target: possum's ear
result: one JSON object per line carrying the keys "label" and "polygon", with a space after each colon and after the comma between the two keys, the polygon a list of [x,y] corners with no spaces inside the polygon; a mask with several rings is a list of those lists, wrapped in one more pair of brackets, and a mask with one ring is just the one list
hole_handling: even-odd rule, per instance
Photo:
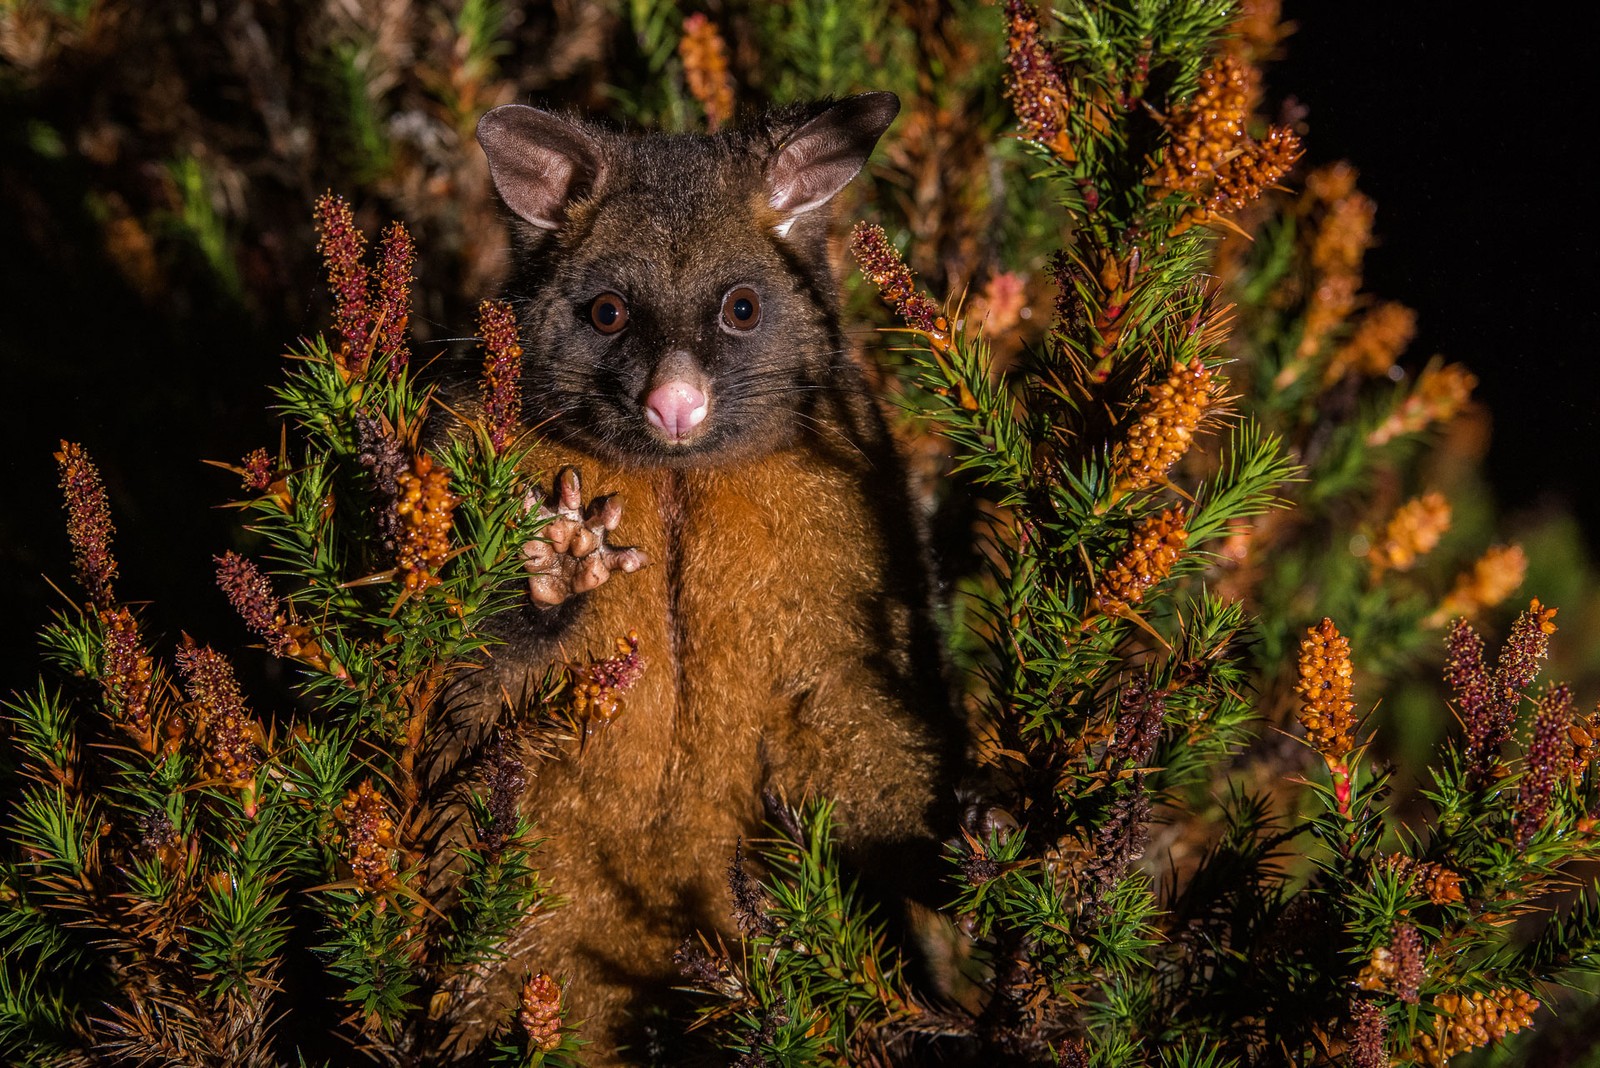
{"label": "possum's ear", "polygon": [[768,163],[767,178],[772,207],[778,211],[782,220],[777,229],[784,236],[796,217],[823,205],[842,189],[862,168],[880,136],[885,132],[899,110],[899,99],[890,92],[875,92],[844,98],[802,126],[783,141]]}
{"label": "possum's ear", "polygon": [[569,203],[595,186],[603,169],[602,151],[591,134],[577,125],[543,111],[523,105],[504,105],[488,111],[477,124],[477,137],[487,157],[493,182],[502,199],[517,215],[539,228],[554,229],[561,227]]}

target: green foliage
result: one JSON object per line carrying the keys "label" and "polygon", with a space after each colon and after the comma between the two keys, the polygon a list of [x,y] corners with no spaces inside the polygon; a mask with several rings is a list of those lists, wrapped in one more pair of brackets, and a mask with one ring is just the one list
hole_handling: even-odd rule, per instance
{"label": "green foliage", "polygon": [[714,975],[713,992],[731,998],[704,1011],[703,1020],[714,1024],[716,1041],[726,1052],[785,1066],[855,1064],[862,1050],[884,1040],[884,1031],[912,1026],[925,1009],[907,998],[899,955],[886,945],[884,931],[853,885],[841,875],[831,804],[823,801],[800,812],[782,810],[773,829],[777,837],[758,844],[758,855],[772,874],[763,891],[757,889],[737,853],[730,869],[740,927],[750,934],[737,958],[723,952],[691,954],[690,974]]}
{"label": "green foliage", "polygon": [[[256,496],[243,503],[272,567],[270,576],[240,557],[219,558],[219,583],[272,653],[293,663],[304,711],[259,725],[241,699],[226,662],[188,642],[177,656],[185,695],[146,651],[135,617],[105,589],[61,612],[45,634],[45,653],[67,684],[42,684],[8,702],[8,810],[0,945],[8,961],[0,994],[0,1042],[6,1051],[120,1049],[140,1062],[186,1050],[210,1063],[272,1063],[268,1048],[317,1052],[330,1044],[277,1033],[290,938],[320,928],[327,988],[292,989],[289,1006],[329,999],[352,1006],[344,1040],[375,1051],[394,1050],[435,1028],[429,1002],[474,970],[496,966],[514,924],[552,902],[533,865],[537,842],[523,819],[486,844],[491,816],[510,802],[487,794],[471,798],[477,838],[429,871],[417,859],[436,847],[419,836],[434,798],[412,770],[451,681],[480,661],[492,643],[484,623],[519,596],[522,547],[545,522],[525,505],[531,476],[522,469],[526,445],[496,449],[476,425],[429,447],[419,438],[433,398],[412,386],[399,349],[364,358],[319,337],[303,342],[278,393],[297,456],[257,454],[238,469]],[[484,1031],[483,1050],[516,1048],[514,1063],[563,1063],[503,1037],[505,1021]],[[394,507],[408,476],[416,482],[416,512],[433,508],[433,526],[405,521]],[[82,491],[68,500],[71,523],[104,516],[105,497]],[[505,727],[506,761],[519,761],[518,727]],[[96,544],[90,566],[114,572],[108,545]],[[433,539],[396,562],[399,542],[414,543],[431,529]],[[524,731],[538,753],[533,707]]]}
{"label": "green foliage", "polygon": [[178,209],[170,218],[170,226],[189,243],[202,259],[209,275],[223,292],[235,298],[242,296],[243,288],[231,247],[227,221],[217,206],[218,193],[203,161],[197,157],[185,156],[170,162],[169,177],[177,191]]}

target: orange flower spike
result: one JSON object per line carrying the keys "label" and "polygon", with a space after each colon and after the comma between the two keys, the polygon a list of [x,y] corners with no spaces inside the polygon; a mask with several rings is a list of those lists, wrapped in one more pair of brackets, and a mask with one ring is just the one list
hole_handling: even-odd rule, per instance
{"label": "orange flower spike", "polygon": [[1432,551],[1450,527],[1452,511],[1444,496],[1436,492],[1430,492],[1407,502],[1398,508],[1387,524],[1382,536],[1369,552],[1374,579],[1386,570],[1405,571],[1413,567],[1418,558]]}
{"label": "orange flower spike", "polygon": [[1434,999],[1433,1033],[1417,1036],[1417,1049],[1422,1055],[1422,1063],[1435,1068],[1444,1068],[1456,1054],[1488,1045],[1531,1025],[1540,1003],[1525,992],[1502,987],[1486,993],[1442,994]]}
{"label": "orange flower spike", "polygon": [[1296,693],[1302,698],[1297,718],[1306,731],[1308,742],[1325,760],[1333,777],[1336,803],[1341,814],[1348,815],[1351,787],[1347,757],[1353,747],[1353,735],[1356,724],[1353,712],[1353,666],[1348,639],[1341,635],[1331,619],[1325,617],[1321,623],[1310,628],[1300,644]]}
{"label": "orange flower spike", "polygon": [[1426,626],[1437,627],[1458,616],[1473,617],[1503,601],[1520,587],[1525,577],[1528,564],[1527,556],[1519,545],[1491,546],[1470,569],[1459,576],[1451,590],[1425,621]]}
{"label": "orange flower spike", "polygon": [[442,582],[437,573],[450,556],[450,534],[453,527],[453,512],[460,500],[449,489],[451,472],[425,452],[413,458],[410,469],[398,474],[399,496],[394,507],[403,524],[403,539],[397,555],[397,567],[402,574],[408,592],[420,593]]}
{"label": "orange flower spike", "polygon": [[1175,507],[1143,521],[1135,527],[1129,547],[1113,565],[1102,573],[1090,601],[1091,610],[1104,615],[1122,615],[1141,602],[1151,588],[1166,578],[1182,555],[1187,543],[1186,515]]}
{"label": "orange flower spike", "polygon": [[1280,180],[1292,167],[1303,152],[1298,136],[1286,127],[1272,127],[1263,142],[1249,142],[1249,146],[1221,164],[1216,170],[1215,181],[1206,209],[1210,214],[1233,213],[1241,210]]}
{"label": "orange flower spike", "polygon": [[685,80],[690,93],[706,113],[708,132],[714,133],[732,117],[734,109],[734,84],[729,70],[727,46],[716,26],[705,14],[696,12],[687,17],[683,24],[683,35],[677,48],[684,67]]}
{"label": "orange flower spike", "polygon": [[484,421],[492,447],[498,452],[514,439],[520,419],[520,380],[524,350],[519,343],[514,310],[509,303],[486,300],[479,304],[479,331],[485,353],[484,375],[481,388]]}
{"label": "orange flower spike", "polygon": [[1431,365],[1425,368],[1411,392],[1383,423],[1368,435],[1368,444],[1379,447],[1398,437],[1419,433],[1431,424],[1448,422],[1464,409],[1477,382],[1476,377],[1458,364]]}
{"label": "orange flower spike", "polygon": [[1196,202],[1170,231],[1174,234],[1243,208],[1284,176],[1302,152],[1297,135],[1286,127],[1271,127],[1265,140],[1257,143],[1245,130],[1259,90],[1259,71],[1236,55],[1225,53],[1201,75],[1199,87],[1193,96],[1166,118],[1169,140],[1156,171],[1146,179],[1146,184],[1166,191],[1181,193]]}
{"label": "orange flower spike", "polygon": [[1113,448],[1111,463],[1115,481],[1114,497],[1159,483],[1190,447],[1196,430],[1215,396],[1213,373],[1198,358],[1173,369],[1167,378],[1149,389],[1124,439]]}
{"label": "orange flower spike", "polygon": [[1042,145],[1064,161],[1073,163],[1077,154],[1066,129],[1069,100],[1064,80],[1055,57],[1041,35],[1038,9],[1023,0],[1008,0],[1006,11],[1008,35],[1005,80],[1005,94],[1016,112],[1023,137]]}
{"label": "orange flower spike", "polygon": [[1327,205],[1312,239],[1310,258],[1313,269],[1319,276],[1354,275],[1359,278],[1363,261],[1371,247],[1376,211],[1376,203],[1355,188],[1357,171],[1344,163],[1312,173],[1305,182],[1308,196]]}
{"label": "orange flower spike", "polygon": [[357,789],[350,791],[333,813],[341,829],[341,850],[358,886],[367,893],[377,894],[389,890],[397,883],[393,857],[399,846],[394,834],[395,825],[389,814],[387,802],[373,787],[371,780],[366,780]]}
{"label": "orange flower spike", "polygon": [[111,551],[111,541],[114,530],[104,487],[99,471],[79,444],[62,441],[60,451],[54,454],[60,473],[60,484],[67,513],[67,533],[72,547],[77,578],[97,608],[108,609],[114,601],[113,582],[118,572],[118,565]]}
{"label": "orange flower spike", "polygon": [[186,636],[184,645],[175,656],[190,699],[199,746],[209,775],[242,792],[247,815],[254,815],[254,790],[257,771],[265,760],[263,737],[260,726],[250,718],[231,665],[224,657],[208,647],[199,646]]}
{"label": "orange flower spike", "polygon": [[518,1020],[528,1036],[530,1045],[535,1052],[544,1053],[555,1051],[562,1042],[561,1027],[563,1011],[563,991],[559,984],[546,973],[540,972],[529,978],[521,992]]}
{"label": "orange flower spike", "polygon": [[1372,376],[1387,375],[1416,334],[1416,313],[1398,302],[1385,302],[1375,307],[1363,316],[1352,335],[1333,353],[1324,375],[1325,384],[1331,385],[1354,373]]}

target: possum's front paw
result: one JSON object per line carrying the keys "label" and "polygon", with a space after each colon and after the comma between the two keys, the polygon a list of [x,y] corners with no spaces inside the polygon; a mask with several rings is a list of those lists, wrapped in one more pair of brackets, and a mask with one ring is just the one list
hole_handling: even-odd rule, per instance
{"label": "possum's front paw", "polygon": [[528,508],[538,508],[540,515],[553,517],[540,537],[523,545],[531,599],[539,605],[554,606],[604,583],[613,571],[630,573],[650,564],[648,556],[637,548],[609,546],[605,541],[621,520],[622,505],[615,495],[594,498],[584,509],[580,476],[575,468],[565,468],[558,474],[552,495],[544,499],[541,489],[529,497]]}

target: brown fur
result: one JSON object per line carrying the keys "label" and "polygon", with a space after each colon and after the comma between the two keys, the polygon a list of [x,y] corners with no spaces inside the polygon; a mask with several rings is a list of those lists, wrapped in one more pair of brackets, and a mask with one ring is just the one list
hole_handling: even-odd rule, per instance
{"label": "brown fur", "polygon": [[[464,710],[466,752],[498,708],[495,692],[517,693],[549,664],[607,655],[618,636],[637,630],[648,667],[615,720],[534,771],[524,803],[548,841],[537,855],[542,871],[568,903],[527,925],[510,947],[514,965],[482,994],[504,1008],[529,969],[565,976],[573,1018],[586,1020],[592,1061],[626,1060],[617,1044],[638,1040],[636,1012],[676,982],[672,951],[696,930],[731,935],[726,870],[737,838],[760,834],[763,791],[835,798],[852,864],[892,892],[913,865],[933,862],[950,758],[959,746],[939,670],[920,545],[888,434],[839,340],[818,215],[804,216],[786,242],[771,233],[781,214],[768,204],[772,151],[808,117],[802,114],[739,139],[701,139],[630,149],[585,126],[576,128],[612,154],[592,186],[575,191],[558,234],[531,234],[545,282],[527,311],[532,409],[546,439],[533,460],[545,479],[568,464],[581,471],[585,498],[616,493],[626,509],[611,542],[646,550],[654,564],[551,609],[528,606]],[[548,280],[620,249],[633,258],[617,270],[655,270],[670,298],[653,305],[641,293],[631,351],[600,345]],[[663,447],[631,422],[660,350],[686,344],[711,374],[715,432],[698,447]],[[746,339],[707,336],[701,306],[730,280],[756,279],[775,326],[770,336],[724,360],[716,352]],[[558,404],[564,383],[624,351],[632,352],[619,378],[585,386],[594,396]],[[782,388],[741,386],[740,370],[753,360]],[[541,354],[561,345],[552,368],[536,369]],[[659,212],[648,205],[652,194],[668,198]],[[628,169],[629,150],[649,164]]]}

